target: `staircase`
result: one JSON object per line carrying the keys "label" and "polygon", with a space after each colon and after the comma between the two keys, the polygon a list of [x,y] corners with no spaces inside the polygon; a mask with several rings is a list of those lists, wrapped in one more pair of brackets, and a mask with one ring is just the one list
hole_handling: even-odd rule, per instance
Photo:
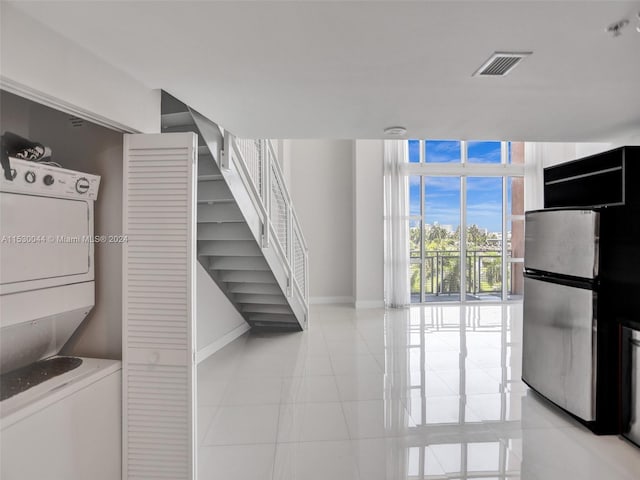
{"label": "staircase", "polygon": [[306,245],[282,175],[274,142],[267,140],[244,140],[238,139],[167,93],[162,92],[162,133],[192,131],[198,135],[197,242],[198,260],[252,328],[299,330],[306,328],[308,316],[308,257]]}

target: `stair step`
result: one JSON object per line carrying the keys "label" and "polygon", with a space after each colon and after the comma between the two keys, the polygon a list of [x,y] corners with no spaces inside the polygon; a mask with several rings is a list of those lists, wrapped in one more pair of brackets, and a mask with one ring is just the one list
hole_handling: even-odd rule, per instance
{"label": "stair step", "polygon": [[236,303],[241,304],[258,304],[281,305],[287,305],[287,302],[284,296],[252,294],[235,294],[234,296]]}
{"label": "stair step", "polygon": [[253,283],[276,284],[276,280],[271,272],[259,271],[254,272],[246,271],[223,271],[218,274],[219,279],[224,282],[236,282],[241,283],[248,282]]}
{"label": "stair step", "polygon": [[242,308],[242,312],[247,314],[250,313],[260,313],[283,314],[292,314],[290,307],[283,305],[252,304],[247,304]]}
{"label": "stair step", "polygon": [[253,294],[276,295],[282,295],[282,291],[280,289],[278,285],[274,284],[252,283],[236,283],[228,285],[228,289],[231,293],[246,294]]}
{"label": "stair step", "polygon": [[182,126],[192,125],[195,129],[195,123],[192,116],[187,110],[183,112],[164,114],[161,117],[161,122],[163,131],[166,129]]}
{"label": "stair step", "polygon": [[244,222],[244,218],[238,206],[233,203],[218,203],[214,204],[199,204],[197,207],[197,223],[212,223],[235,222]]}
{"label": "stair step", "polygon": [[[206,144],[204,145],[200,145],[199,143],[198,150],[198,157],[200,158],[204,156],[211,156],[211,153],[208,146]],[[199,140],[200,142],[200,138],[199,136]]]}
{"label": "stair step", "polygon": [[263,255],[261,250],[258,246],[255,241],[251,240],[245,241],[203,241],[198,243],[198,255],[207,256],[234,256],[241,257],[245,256],[250,257],[262,257]]}
{"label": "stair step", "polygon": [[270,332],[277,331],[295,332],[299,332],[303,330],[299,323],[297,322],[249,322],[254,331],[262,330]]}
{"label": "stair step", "polygon": [[244,223],[202,223],[197,225],[197,240],[201,241],[214,240],[255,240],[248,226]]}
{"label": "stair step", "polygon": [[286,315],[279,314],[257,313],[248,316],[248,320],[253,323],[260,322],[270,322],[293,323],[297,323],[296,317],[292,314]]}
{"label": "stair step", "polygon": [[254,256],[223,256],[221,257],[210,257],[209,264],[209,268],[212,270],[221,270],[242,271],[246,270],[253,271],[270,271],[270,268],[265,259],[261,256],[258,257]]}
{"label": "stair step", "polygon": [[214,174],[210,175],[200,175],[198,176],[198,180],[199,182],[206,181],[219,181],[224,179],[223,175],[221,174]]}
{"label": "stair step", "polygon": [[176,133],[191,132],[196,134],[198,138],[198,150],[202,147],[207,147],[205,140],[200,136],[196,126],[193,122],[192,124],[167,127],[162,126],[162,133]]}
{"label": "stair step", "polygon": [[220,170],[211,156],[210,154],[206,156],[198,158],[198,179],[201,180],[206,176],[220,176],[221,174]]}
{"label": "stair step", "polygon": [[230,202],[234,200],[233,195],[223,180],[215,180],[213,181],[203,181],[198,183],[198,203],[217,202]]}
{"label": "stair step", "polygon": [[262,331],[267,332],[300,332],[303,330],[298,322],[293,323],[269,322],[248,322],[254,332],[258,332]]}

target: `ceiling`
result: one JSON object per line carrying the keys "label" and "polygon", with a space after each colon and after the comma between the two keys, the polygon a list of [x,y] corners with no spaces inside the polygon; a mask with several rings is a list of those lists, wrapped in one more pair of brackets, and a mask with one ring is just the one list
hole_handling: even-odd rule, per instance
{"label": "ceiling", "polygon": [[[282,138],[382,138],[385,126],[403,125],[411,138],[490,139],[542,141],[606,141],[624,134],[634,138],[640,131],[640,33],[635,31],[640,2],[588,1],[509,1],[433,2],[265,2],[182,2],[15,2],[16,7],[152,88],[162,88],[239,136]],[[504,78],[478,78],[471,75],[495,51],[530,51],[534,53]],[[605,26],[626,17],[631,23],[616,39],[605,32]]]}

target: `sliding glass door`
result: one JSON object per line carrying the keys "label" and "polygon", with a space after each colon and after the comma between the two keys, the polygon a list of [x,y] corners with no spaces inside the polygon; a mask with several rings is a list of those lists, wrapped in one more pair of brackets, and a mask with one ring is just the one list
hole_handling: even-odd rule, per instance
{"label": "sliding glass door", "polygon": [[503,266],[503,243],[504,239],[503,228],[503,177],[468,177],[462,181],[466,184],[466,239],[465,243],[466,251],[466,292],[468,300],[502,300]]}
{"label": "sliding glass door", "polygon": [[412,303],[419,303],[431,301],[435,299],[454,301],[460,301],[460,193],[461,189],[459,177],[448,177],[412,176],[409,183],[418,187],[410,201],[411,208],[410,231],[410,250],[411,254],[410,277]]}

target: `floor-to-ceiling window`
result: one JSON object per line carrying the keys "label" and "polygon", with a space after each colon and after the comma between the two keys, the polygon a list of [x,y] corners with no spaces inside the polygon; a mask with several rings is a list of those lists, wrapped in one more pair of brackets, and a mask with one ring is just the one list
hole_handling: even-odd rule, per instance
{"label": "floor-to-ceiling window", "polygon": [[522,263],[524,238],[523,147],[521,143],[489,141],[408,140],[409,203],[410,283],[412,303],[452,301],[498,301],[521,298],[522,293]]}

